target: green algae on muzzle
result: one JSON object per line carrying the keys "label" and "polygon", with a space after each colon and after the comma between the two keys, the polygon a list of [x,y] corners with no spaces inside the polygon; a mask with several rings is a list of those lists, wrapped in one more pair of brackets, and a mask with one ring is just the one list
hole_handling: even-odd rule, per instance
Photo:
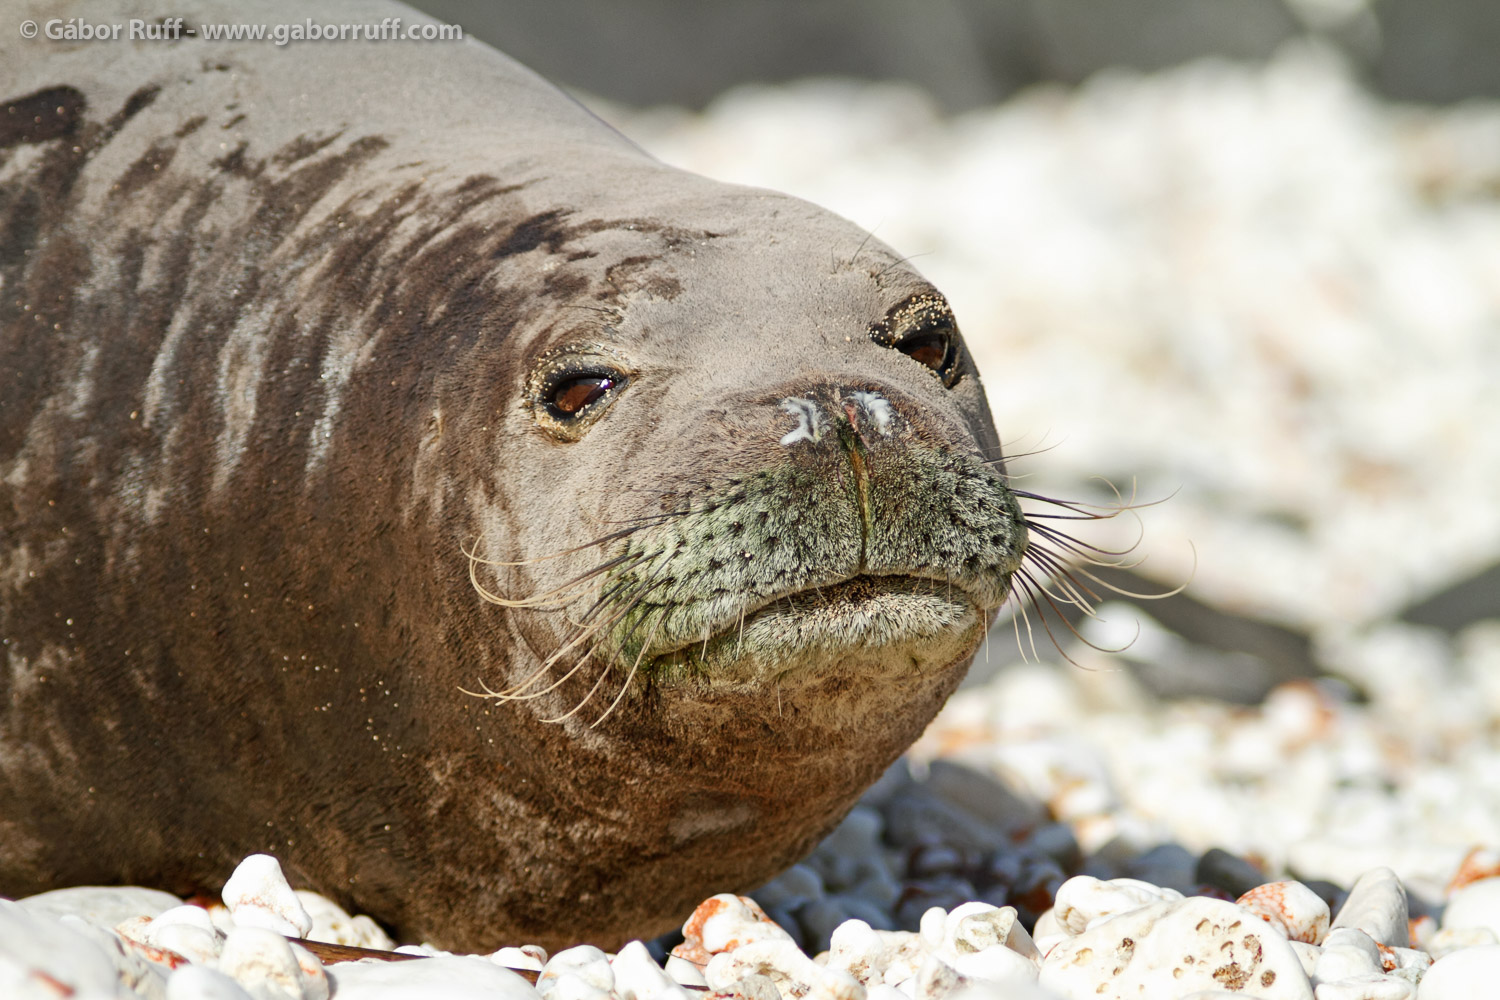
{"label": "green algae on muzzle", "polygon": [[865,458],[865,475],[832,475],[789,462],[755,473],[629,537],[624,559],[602,586],[614,658],[648,675],[782,673],[856,651],[913,645],[946,654],[953,638],[976,644],[989,614],[1009,595],[1011,577],[1026,553],[1028,534],[1017,500],[999,475],[978,459],[935,448],[914,448]]}

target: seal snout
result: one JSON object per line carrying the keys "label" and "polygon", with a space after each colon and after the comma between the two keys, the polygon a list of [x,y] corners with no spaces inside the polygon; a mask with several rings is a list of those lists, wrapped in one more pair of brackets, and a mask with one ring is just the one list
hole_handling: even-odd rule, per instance
{"label": "seal snout", "polygon": [[[724,452],[736,472],[717,483],[692,480],[692,501],[632,536],[604,592],[630,596],[613,632],[622,656],[647,671],[672,670],[727,678],[758,670],[817,671],[832,664],[885,660],[906,663],[963,656],[989,611],[1005,601],[1028,535],[1016,499],[970,435],[943,429],[912,395],[866,383],[824,384],[759,398],[760,415],[743,415],[746,431],[759,424],[762,448]],[[728,448],[743,447],[744,433],[724,438]]]}

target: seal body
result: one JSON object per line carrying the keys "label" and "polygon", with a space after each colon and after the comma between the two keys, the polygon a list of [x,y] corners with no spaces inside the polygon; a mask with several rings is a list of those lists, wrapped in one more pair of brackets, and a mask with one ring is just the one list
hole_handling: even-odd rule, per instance
{"label": "seal body", "polygon": [[[941,296],[890,250],[842,219],[788,196],[712,182],[659,164],[531,72],[477,43],[223,44],[186,36],[176,41],[88,43],[6,38],[0,66],[0,893],[20,895],[72,884],[133,882],[184,893],[215,888],[245,853],[274,853],[294,880],[446,948],[487,949],[519,941],[610,944],[670,928],[707,892],[749,889],[808,851],[924,727],[959,681],[1027,545],[979,381]],[[302,9],[199,4],[187,23],[300,20]],[[354,23],[415,13],[320,5],[319,20]],[[118,16],[52,4],[35,18]]]}

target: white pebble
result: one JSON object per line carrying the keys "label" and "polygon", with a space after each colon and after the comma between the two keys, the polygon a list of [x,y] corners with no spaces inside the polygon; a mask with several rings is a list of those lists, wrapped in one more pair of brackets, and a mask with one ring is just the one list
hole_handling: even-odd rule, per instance
{"label": "white pebble", "polygon": [[1055,946],[1043,962],[1039,984],[1064,996],[1099,998],[1173,997],[1197,989],[1247,990],[1264,1000],[1311,1000],[1313,991],[1299,958],[1285,938],[1264,926],[1260,918],[1228,902],[1200,897],[1150,904],[1092,924],[1086,931]]}
{"label": "white pebble", "polygon": [[1242,895],[1235,903],[1260,916],[1274,927],[1281,929],[1290,940],[1314,944],[1320,943],[1328,931],[1330,924],[1330,911],[1326,902],[1303,883],[1295,881],[1281,881],[1261,885]]}
{"label": "white pebble", "polygon": [[165,1000],[253,1000],[250,994],[236,981],[223,973],[203,965],[185,965],[173,972],[166,982]]}
{"label": "white pebble", "polygon": [[227,936],[218,960],[218,969],[254,993],[268,986],[294,1000],[321,1000],[328,996],[327,981],[323,979],[321,998],[315,984],[304,977],[302,966],[286,938],[272,930],[253,926],[238,927]]}
{"label": "white pebble", "polygon": [[1355,928],[1363,931],[1375,941],[1390,946],[1407,946],[1410,942],[1406,893],[1400,881],[1391,869],[1382,867],[1369,870],[1359,877],[1331,925],[1332,928]]}
{"label": "white pebble", "polygon": [[1416,986],[1404,980],[1379,974],[1366,974],[1339,981],[1319,984],[1316,988],[1316,1000],[1410,1000],[1417,996]]}
{"label": "white pebble", "polygon": [[211,965],[216,961],[221,951],[222,941],[215,929],[205,930],[196,926],[182,923],[171,923],[160,925],[154,922],[147,930],[148,943],[152,946],[180,955],[191,963]]}
{"label": "white pebble", "polygon": [[321,960],[305,947],[295,942],[289,942],[293,956],[300,972],[303,994],[310,1000],[327,1000],[331,992],[331,984]]}
{"label": "white pebble", "polygon": [[1500,945],[1486,945],[1453,952],[1435,961],[1422,980],[1417,993],[1417,1000],[1476,1000],[1494,995],[1496,984],[1500,982]]}
{"label": "white pebble", "polygon": [[866,1000],[866,988],[848,973],[820,966],[805,955],[790,941],[767,939],[744,944],[715,956],[704,971],[709,988],[719,992],[728,991],[740,980],[753,975],[765,976],[775,984],[782,995],[796,997],[800,1000]]}
{"label": "white pebble", "polygon": [[536,987],[544,997],[561,988],[564,998],[577,992],[577,985],[566,981],[571,978],[607,995],[614,989],[615,981],[608,956],[598,948],[590,945],[580,945],[560,951],[549,959],[539,976]]}
{"label": "white pebble", "polygon": [[137,887],[87,887],[62,888],[20,899],[18,904],[29,913],[59,918],[65,915],[76,916],[99,928],[110,930],[123,921],[134,916],[153,917],[169,909],[182,905],[180,898],[165,892]]}
{"label": "white pebble", "polygon": [[614,982],[614,993],[621,1000],[688,1000],[688,992],[670,978],[651,956],[643,943],[639,941],[632,941],[623,946],[610,963]]}
{"label": "white pebble", "polygon": [[957,907],[946,915],[942,942],[938,951],[947,959],[953,959],[999,947],[1005,948],[1031,962],[1034,967],[1040,965],[1041,956],[1030,936],[1017,919],[1018,914],[1014,906],[998,907],[982,902],[968,902]]}
{"label": "white pebble", "polygon": [[707,982],[703,975],[701,967],[675,955],[669,955],[664,966],[665,971],[678,983],[685,986],[707,986]]}
{"label": "white pebble", "polygon": [[1300,959],[1304,973],[1311,979],[1318,959],[1321,955],[1322,949],[1318,946],[1295,940],[1288,941],[1294,952]]}
{"label": "white pebble", "polygon": [[567,971],[559,974],[550,980],[545,991],[540,994],[550,1000],[609,1000],[613,995],[611,991],[601,989],[592,982],[573,972]]}
{"label": "white pebble", "polygon": [[1097,922],[1155,903],[1178,901],[1184,898],[1179,892],[1134,879],[1122,878],[1104,881],[1088,876],[1076,876],[1065,881],[1057,891],[1053,908],[1054,918],[1061,928],[1073,934],[1080,934]]}
{"label": "white pebble", "polygon": [[184,904],[162,912],[151,920],[148,929],[148,939],[151,929],[161,928],[168,925],[179,925],[195,927],[214,934],[217,930],[206,909],[198,906]]}
{"label": "white pebble", "polygon": [[847,973],[868,988],[878,984],[894,985],[912,978],[920,969],[929,955],[927,943],[919,933],[875,930],[861,920],[848,920],[835,929],[831,937],[826,967]]}
{"label": "white pebble", "polygon": [[1381,974],[1382,962],[1374,941],[1362,931],[1352,928],[1336,928],[1330,932],[1324,941],[1312,977],[1315,986],[1324,983],[1332,983],[1364,976]]}
{"label": "white pebble", "polygon": [[415,961],[390,961],[368,960],[335,964],[330,971],[335,1000],[539,1000],[539,993],[521,976],[477,956],[444,956]]}
{"label": "white pebble", "polygon": [[1500,936],[1500,878],[1484,878],[1465,885],[1450,894],[1442,916],[1441,929],[1446,930],[1463,930],[1485,928]]}
{"label": "white pebble", "polygon": [[287,937],[306,937],[313,927],[313,921],[287,882],[276,859],[270,855],[256,854],[247,857],[238,865],[223,888],[222,898],[238,927],[265,928]]}
{"label": "white pebble", "polygon": [[295,890],[294,894],[303,907],[312,923],[311,929],[303,937],[318,942],[381,950],[392,950],[395,944],[386,933],[373,919],[364,915],[352,916],[335,903],[320,894],[306,890]]}
{"label": "white pebble", "polygon": [[915,978],[909,981],[910,995],[916,1000],[940,1000],[950,996],[964,984],[962,978],[955,970],[936,955],[930,955]]}
{"label": "white pebble", "polygon": [[206,910],[199,906],[182,905],[163,912],[149,922],[144,929],[145,944],[177,953],[195,964],[213,964],[222,948],[222,936],[211,920]]}
{"label": "white pebble", "polygon": [[[1419,982],[1434,960],[1431,954],[1423,950],[1406,948],[1382,949],[1383,966],[1388,974],[1415,983]],[[1390,960],[1395,961],[1395,967],[1391,969]]]}
{"label": "white pebble", "polygon": [[707,965],[713,956],[756,941],[792,941],[790,935],[770,918],[752,898],[720,893],[700,903],[683,926],[684,942],[673,949],[673,954],[701,966]]}
{"label": "white pebble", "polygon": [[966,980],[982,981],[1008,985],[1014,982],[1036,982],[1039,972],[1039,964],[1003,945],[998,945],[976,953],[959,956],[950,962],[952,969]]}
{"label": "white pebble", "polygon": [[535,945],[527,945],[520,947],[502,947],[488,956],[489,961],[503,968],[541,972],[548,959],[547,951]]}
{"label": "white pebble", "polygon": [[947,911],[940,907],[929,907],[923,914],[919,921],[919,933],[930,950],[935,951],[942,947],[943,940],[946,934],[947,922]]}
{"label": "white pebble", "polygon": [[1449,954],[1462,949],[1496,945],[1500,945],[1500,938],[1488,926],[1479,928],[1443,929],[1434,934],[1428,944],[1428,951],[1435,960]]}
{"label": "white pebble", "polygon": [[75,993],[82,995],[115,996],[118,976],[112,957],[95,938],[84,931],[85,925],[70,926],[50,915],[34,914],[12,901],[0,899],[0,996],[22,1000],[46,1000]]}

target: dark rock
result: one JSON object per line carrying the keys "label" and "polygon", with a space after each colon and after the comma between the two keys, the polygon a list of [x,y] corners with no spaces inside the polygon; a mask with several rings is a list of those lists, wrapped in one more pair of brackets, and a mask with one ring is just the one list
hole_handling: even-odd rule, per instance
{"label": "dark rock", "polygon": [[1450,633],[1456,633],[1479,621],[1487,619],[1500,619],[1500,563],[1450,585],[1430,596],[1409,606],[1399,614],[1400,620],[1413,624],[1441,629]]}
{"label": "dark rock", "polygon": [[1199,859],[1195,873],[1195,880],[1206,885],[1218,887],[1235,898],[1268,881],[1265,873],[1258,865],[1221,849],[1212,847]]}
{"label": "dark rock", "polygon": [[434,16],[460,24],[468,35],[493,44],[555,81],[625,103],[703,106],[721,92],[744,82],[778,82],[817,75],[909,81],[923,88],[950,112],[991,104],[1024,86],[1043,80],[1078,81],[1105,67],[1162,68],[1207,55],[1261,60],[1300,29],[1281,0],[962,0],[642,0],[626,4],[610,0],[524,0],[482,5],[453,0],[417,0],[416,6]]}
{"label": "dark rock", "polygon": [[909,881],[904,884],[902,894],[895,907],[894,917],[899,928],[913,931],[918,930],[922,914],[932,907],[938,905],[947,911],[976,898],[977,892],[972,884],[966,880],[950,876]]}
{"label": "dark rock", "polygon": [[1048,79],[1078,83],[1103,68],[1122,67],[1146,71],[1163,69],[1209,55],[1245,60],[1265,60],[1284,42],[1302,32],[1298,23],[1282,3],[1257,0],[1035,0],[1030,6],[1037,29],[1040,74]]}
{"label": "dark rock", "polygon": [[1500,13],[1500,5],[1491,0],[1380,0],[1374,8],[1381,27],[1381,43],[1372,78],[1377,88],[1387,96],[1404,101],[1447,103],[1475,97],[1500,97]]}

